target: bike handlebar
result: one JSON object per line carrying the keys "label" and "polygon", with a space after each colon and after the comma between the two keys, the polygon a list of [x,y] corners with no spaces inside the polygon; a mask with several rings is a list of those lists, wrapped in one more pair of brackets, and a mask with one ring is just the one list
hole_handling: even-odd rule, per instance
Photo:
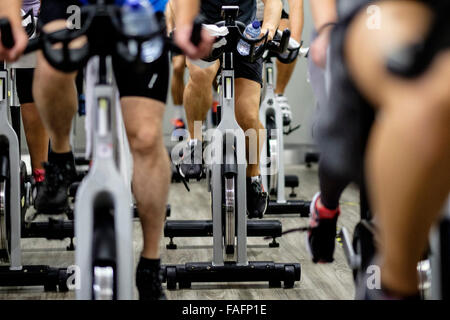
{"label": "bike handlebar", "polygon": [[10,24],[9,20],[3,19],[1,19],[0,22],[1,40],[2,44],[5,48],[10,49],[14,47],[15,43],[14,38],[12,32],[11,24]]}
{"label": "bike handlebar", "polygon": [[[55,68],[64,72],[72,72],[80,69],[86,64],[89,58],[95,55],[114,55],[118,56],[128,63],[136,65],[138,67],[144,63],[141,59],[142,44],[157,37],[161,37],[163,30],[161,29],[146,35],[136,36],[132,36],[125,34],[122,30],[119,17],[120,14],[119,7],[115,5],[97,4],[84,6],[81,10],[81,14],[83,25],[81,29],[77,30],[63,29],[55,32],[49,33],[43,31],[35,38],[30,40],[24,54],[30,53],[41,49],[48,62]],[[6,19],[0,19],[0,25],[1,39],[2,43],[5,48],[12,48],[15,44],[10,22]],[[194,24],[191,40],[196,46],[201,40],[202,25],[197,19]],[[70,47],[70,43],[74,40],[86,35],[88,40],[82,47],[74,49]],[[164,37],[165,46],[170,50],[178,53],[182,52],[171,39]],[[133,54],[127,45],[130,41],[134,41],[137,45],[137,53]],[[60,44],[59,48],[54,47],[55,44]]]}

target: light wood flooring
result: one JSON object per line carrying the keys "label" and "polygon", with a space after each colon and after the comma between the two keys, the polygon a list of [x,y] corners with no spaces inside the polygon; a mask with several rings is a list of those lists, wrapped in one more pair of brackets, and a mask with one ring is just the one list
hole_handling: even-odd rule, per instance
{"label": "light wood flooring", "polygon": [[[293,233],[279,238],[280,248],[268,248],[269,241],[258,238],[248,239],[248,254],[250,260],[285,262],[300,262],[302,267],[302,278],[293,289],[270,289],[267,283],[233,283],[193,284],[191,289],[172,291],[167,292],[168,299],[185,299],[198,300],[213,299],[226,300],[231,299],[268,300],[291,299],[305,300],[340,299],[352,299],[354,294],[354,286],[351,272],[346,263],[343,251],[340,245],[336,244],[335,262],[328,265],[316,265],[312,263],[305,246],[305,233]],[[170,219],[210,219],[209,194],[206,190],[206,182],[190,183],[191,190],[189,194],[182,184],[171,184],[169,201],[173,210]],[[74,263],[74,253],[66,251],[67,241],[50,241],[39,239],[22,239],[24,264],[46,264],[65,267]],[[161,240],[162,260],[166,264],[177,264],[196,261],[210,261],[212,254],[212,238],[180,238],[175,240],[178,245],[178,250],[167,250],[165,246],[169,239]],[[42,288],[24,287],[26,288],[0,288],[0,299],[74,299],[74,293],[45,293]],[[300,178],[300,187],[297,193],[300,199],[311,199],[318,189],[317,166],[308,169],[304,166],[291,166],[285,169],[287,174],[297,174]],[[351,186],[346,191],[341,200],[342,213],[339,222],[339,226],[345,226],[352,231],[359,218],[359,195],[357,189]],[[276,217],[272,216],[268,219],[280,218],[284,230],[307,225],[307,219],[287,215]],[[134,238],[135,258],[137,262],[142,242],[140,224],[137,220],[134,225]]]}

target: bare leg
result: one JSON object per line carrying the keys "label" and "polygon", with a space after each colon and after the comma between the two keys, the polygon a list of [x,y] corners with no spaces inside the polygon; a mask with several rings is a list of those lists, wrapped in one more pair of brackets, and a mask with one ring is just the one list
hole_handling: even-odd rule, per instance
{"label": "bare leg", "polygon": [[192,139],[202,140],[202,134],[201,130],[194,135],[194,121],[204,121],[208,111],[212,104],[212,83],[219,67],[220,66],[218,62],[214,65],[206,69],[201,69],[200,67],[196,66],[189,62],[187,62],[190,74],[189,80],[184,93],[184,100],[189,132]]}
{"label": "bare leg", "polygon": [[264,140],[259,138],[259,131],[264,129],[259,119],[260,92],[261,88],[260,84],[254,81],[241,78],[235,79],[236,85],[236,117],[239,124],[244,131],[251,130],[255,130],[257,135],[257,156],[256,162],[249,157],[250,152],[256,148],[248,144],[251,139],[247,139],[247,157],[248,161],[247,172],[247,177],[254,177],[259,175],[260,173],[259,163],[262,144]]}
{"label": "bare leg", "polygon": [[[33,84],[33,95],[44,125],[47,130],[51,140],[52,150],[57,153],[71,152],[70,139],[71,122],[77,110],[77,93],[75,83],[76,73],[65,73],[58,71],[49,65],[41,52],[39,52]],[[50,23],[44,27],[46,31],[54,31],[65,27],[65,21],[58,20]]]}
{"label": "bare leg", "polygon": [[174,105],[179,106],[183,105],[183,99],[185,86],[184,79],[184,75],[186,64],[185,56],[180,55],[173,57],[172,61],[173,67],[173,75],[171,89],[172,96]]}
{"label": "bare leg", "polygon": [[45,129],[35,104],[33,103],[27,103],[21,105],[21,109],[22,117],[28,148],[30,153],[31,161],[31,165],[33,170],[38,169],[43,169],[42,163],[47,161],[48,153],[48,149],[49,137]]}
{"label": "bare leg", "polygon": [[360,15],[351,27],[348,37],[347,55],[352,73],[360,88],[379,109],[379,114],[369,141],[366,166],[366,174],[372,207],[379,223],[379,237],[381,261],[381,280],[383,285],[394,293],[404,297],[417,293],[417,274],[416,267],[427,245],[429,231],[433,223],[437,220],[444,202],[450,191],[450,96],[448,92],[448,86],[450,70],[450,53],[446,53],[437,58],[429,70],[418,79],[406,80],[393,76],[386,71],[384,58],[390,49],[404,43],[409,43],[421,36],[429,25],[430,13],[423,4],[413,1],[385,1],[379,3],[383,16],[383,26],[381,30],[370,30],[366,28],[366,14]]}
{"label": "bare leg", "polygon": [[163,142],[162,123],[164,111],[164,104],[158,101],[145,98],[128,97],[122,99],[123,115],[132,154],[134,159],[133,190],[136,199],[144,237],[144,245],[142,253],[142,257],[149,259],[159,259],[160,255],[159,245],[165,218],[166,208],[170,179],[170,168],[168,155]]}
{"label": "bare leg", "polygon": [[[283,64],[278,60],[276,61],[277,71],[277,76],[275,92],[277,94],[284,94],[286,88],[290,80],[295,69],[296,64],[297,60],[290,64]],[[280,23],[279,30],[285,30],[285,29],[290,27],[289,20],[285,19],[282,19]]]}
{"label": "bare leg", "polygon": [[66,74],[52,68],[47,62],[41,53],[39,53],[37,66],[33,83],[33,95],[35,99],[37,107],[50,137],[53,151],[57,153],[71,152],[70,139],[71,122],[77,110],[77,99],[75,83],[75,74]]}

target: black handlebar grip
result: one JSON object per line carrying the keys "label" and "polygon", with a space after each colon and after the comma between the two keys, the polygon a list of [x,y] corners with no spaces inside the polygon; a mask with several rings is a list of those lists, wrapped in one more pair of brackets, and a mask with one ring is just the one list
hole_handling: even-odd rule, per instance
{"label": "black handlebar grip", "polygon": [[27,47],[24,52],[24,54],[27,54],[38,50],[42,47],[41,46],[40,38],[34,38],[29,40]]}
{"label": "black handlebar grip", "polygon": [[6,19],[1,19],[0,22],[0,28],[2,45],[6,48],[9,49],[13,48],[15,43],[10,22]]}
{"label": "black handlebar grip", "polygon": [[286,51],[288,47],[291,34],[290,30],[289,29],[285,29],[283,32],[280,42],[280,52],[282,53]]}
{"label": "black handlebar grip", "polygon": [[201,18],[197,18],[194,22],[192,32],[190,42],[196,46],[201,42],[202,24],[202,20]]}

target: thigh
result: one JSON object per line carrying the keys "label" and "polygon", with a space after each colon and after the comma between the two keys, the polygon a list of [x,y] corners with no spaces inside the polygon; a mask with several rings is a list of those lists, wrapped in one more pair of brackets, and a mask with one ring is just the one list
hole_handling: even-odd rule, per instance
{"label": "thigh", "polygon": [[218,61],[206,68],[202,68],[198,66],[193,63],[188,59],[186,59],[186,65],[189,71],[189,76],[192,84],[200,86],[211,86],[214,79],[215,78],[220,67],[220,62]]}
{"label": "thigh", "polygon": [[162,138],[162,127],[165,108],[165,104],[159,100],[143,97],[123,97],[121,100],[121,104],[124,122],[128,135],[142,140],[151,139],[158,137]]}
{"label": "thigh", "polygon": [[[364,9],[357,15],[349,27],[345,45],[346,64],[354,82],[363,95],[367,97],[376,108],[391,104],[386,101],[400,94],[406,98],[415,99],[419,96],[427,95],[431,96],[437,93],[435,89],[438,84],[433,78],[438,76],[439,71],[432,66],[426,73],[415,79],[404,79],[391,74],[386,67],[387,61],[386,57],[394,51],[407,45],[421,41],[430,26],[432,19],[432,13],[423,3],[416,1],[407,1],[403,0],[397,1],[382,1],[377,4],[381,11],[382,21],[380,29],[373,29],[367,28],[367,16]],[[429,83],[436,83],[432,87],[428,86]],[[447,84],[450,80],[447,75]]]}
{"label": "thigh", "polygon": [[260,101],[261,87],[259,83],[255,81],[242,78],[238,78],[235,82],[235,93],[236,103],[235,107],[236,109],[236,116],[239,123],[243,119],[248,119],[255,120],[259,118],[259,109]]}

